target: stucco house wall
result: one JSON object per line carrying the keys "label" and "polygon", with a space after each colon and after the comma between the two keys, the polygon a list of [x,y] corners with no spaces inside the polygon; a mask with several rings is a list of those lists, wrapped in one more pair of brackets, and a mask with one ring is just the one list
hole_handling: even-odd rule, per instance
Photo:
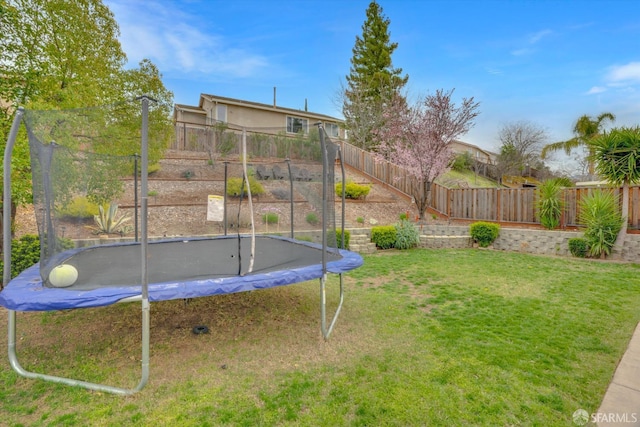
{"label": "stucco house wall", "polygon": [[482,163],[489,164],[495,164],[497,161],[497,154],[483,149],[477,146],[459,140],[455,140],[450,143],[451,150],[457,154],[469,153],[473,158]]}
{"label": "stucco house wall", "polygon": [[174,108],[174,118],[178,136],[180,126],[211,126],[221,122],[227,123],[230,129],[239,129],[244,127],[264,133],[271,133],[276,134],[286,130],[288,117],[301,119],[306,121],[306,130],[311,129],[316,123],[321,122],[325,125],[325,129],[332,127],[338,134],[332,134],[328,132],[330,136],[345,139],[345,132],[342,127],[343,121],[337,118],[307,111],[287,108],[278,106],[275,102],[271,105],[201,93],[199,104],[195,106],[176,104]]}

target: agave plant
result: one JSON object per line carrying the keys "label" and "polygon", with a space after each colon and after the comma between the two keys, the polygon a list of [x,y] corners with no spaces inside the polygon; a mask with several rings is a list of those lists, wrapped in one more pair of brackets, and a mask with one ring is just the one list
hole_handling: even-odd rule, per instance
{"label": "agave plant", "polygon": [[109,204],[108,208],[105,210],[103,206],[99,206],[99,214],[94,216],[94,220],[97,226],[91,227],[98,234],[103,234],[120,233],[123,229],[123,225],[130,220],[130,217],[123,215],[118,216],[118,204]]}
{"label": "agave plant", "polygon": [[581,224],[587,227],[584,233],[584,237],[587,242],[589,249],[589,256],[603,258],[610,254],[619,232],[624,221],[619,209],[619,198],[611,191],[595,190],[582,198],[580,205],[579,219]]}

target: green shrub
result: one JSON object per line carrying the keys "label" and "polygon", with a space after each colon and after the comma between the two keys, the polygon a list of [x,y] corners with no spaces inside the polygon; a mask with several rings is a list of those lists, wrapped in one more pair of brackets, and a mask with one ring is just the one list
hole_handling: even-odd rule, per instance
{"label": "green shrub", "polygon": [[357,217],[356,220],[357,223],[363,225],[365,221],[363,217]]}
{"label": "green shrub", "polygon": [[372,228],[371,233],[372,238],[371,239],[373,243],[375,243],[377,248],[384,249],[389,249],[395,247],[396,240],[397,236],[397,232],[395,226],[391,225],[387,226],[377,226]]}
{"label": "green shrub", "polygon": [[[148,176],[156,173],[161,170],[161,166],[159,162],[154,164],[149,164],[147,167],[147,174]],[[138,166],[138,176],[141,176],[141,165],[139,161]]]}
{"label": "green shrub", "polygon": [[[238,177],[228,178],[227,185],[227,195],[234,197],[240,197],[240,195],[247,196],[247,186],[245,181],[243,187],[243,179]],[[264,188],[260,182],[252,176],[249,176],[249,183],[251,190],[252,196],[257,196],[265,193]]]}
{"label": "green shrub", "polygon": [[272,212],[268,212],[268,213],[263,214],[262,219],[265,224],[277,224],[279,221],[279,217],[277,213]]}
{"label": "green shrub", "polygon": [[470,225],[470,232],[471,236],[475,242],[477,242],[480,247],[487,247],[493,243],[498,236],[500,228],[499,224],[479,221]]}
{"label": "green shrub", "polygon": [[623,219],[619,210],[618,198],[610,191],[595,190],[581,199],[579,210],[579,220],[582,225],[586,226],[584,237],[589,248],[589,256],[596,257],[602,258],[610,254],[618,234],[623,223]]}
{"label": "green shrub", "polygon": [[317,214],[315,212],[311,212],[306,215],[306,222],[312,225],[316,225],[320,222],[319,221]]}
{"label": "green shrub", "polygon": [[80,196],[72,199],[72,201],[57,211],[58,216],[63,218],[66,217],[82,219],[90,219],[99,214],[99,205],[90,201],[84,196]]}
{"label": "green shrub", "polygon": [[536,205],[541,224],[546,228],[550,230],[557,228],[560,224],[560,220],[564,206],[563,201],[561,197],[562,193],[562,186],[559,180],[546,180],[536,191],[537,198]]}
{"label": "green shrub", "polygon": [[[40,242],[38,236],[29,234],[21,237],[22,238],[12,240],[11,265],[11,278],[16,277],[19,273],[37,263],[40,259]],[[74,243],[70,239],[62,238],[59,241],[60,248],[63,250],[69,249],[74,247]],[[4,269],[3,261],[0,258],[0,282],[2,277]]]}
{"label": "green shrub", "polygon": [[156,164],[151,164],[147,166],[147,174],[150,175],[151,175],[158,172],[161,168],[161,165],[158,163],[154,163]]}
{"label": "green shrub", "polygon": [[571,238],[568,242],[569,251],[572,255],[577,257],[584,258],[587,256],[589,248],[586,239],[582,238]]}
{"label": "green shrub", "polygon": [[470,152],[465,152],[456,155],[451,164],[451,169],[456,171],[460,171],[471,170],[473,166],[474,159]]}
{"label": "green shrub", "polygon": [[[40,248],[39,237],[36,235],[26,235],[17,240],[15,239],[12,240],[11,266],[11,278],[15,277],[22,271],[38,262],[40,258]],[[4,270],[4,265],[2,261],[0,261],[0,273],[3,274]]]}
{"label": "green shrub", "polygon": [[400,214],[399,215],[399,220],[401,221],[408,220],[409,218],[408,213],[402,213]]}
{"label": "green shrub", "polygon": [[395,247],[402,250],[417,247],[419,243],[419,234],[417,229],[410,221],[406,220],[402,220],[395,225],[396,232],[396,236]]}
{"label": "green shrub", "polygon": [[349,248],[350,236],[350,231],[348,230],[344,230],[344,246],[342,243],[342,232],[341,230],[337,230],[335,231],[336,235],[336,243],[338,248],[343,249],[347,249]]}
{"label": "green shrub", "polygon": [[[363,185],[351,182],[348,182],[345,187],[345,197],[349,199],[358,199],[362,197],[366,197],[370,191],[370,185]],[[342,197],[342,183],[337,183],[335,187],[335,192],[338,197]]]}

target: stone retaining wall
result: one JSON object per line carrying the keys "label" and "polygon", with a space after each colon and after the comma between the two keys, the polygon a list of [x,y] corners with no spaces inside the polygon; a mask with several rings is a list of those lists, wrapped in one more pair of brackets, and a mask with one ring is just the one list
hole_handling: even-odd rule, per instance
{"label": "stone retaining wall", "polygon": [[[552,231],[535,229],[506,228],[501,227],[499,235],[492,247],[497,250],[503,250],[537,254],[565,256],[571,256],[568,247],[569,238],[582,237],[583,232],[565,231]],[[473,247],[473,242],[469,233],[469,226],[435,225],[427,225],[420,228],[420,247],[429,248],[456,248]],[[621,259],[625,261],[640,262],[640,234],[627,234],[622,252]]]}
{"label": "stone retaining wall", "polygon": [[[501,227],[498,238],[492,245],[493,249],[538,254],[564,256],[571,256],[568,247],[569,238],[582,237],[582,232],[564,231],[551,231],[535,229],[506,228]],[[468,248],[473,247],[473,242],[470,236],[468,225],[424,225],[419,228],[420,238],[420,247],[427,248]],[[631,262],[640,262],[640,234],[627,234],[620,259]],[[320,241],[320,232],[308,232],[306,233],[296,233],[296,237],[306,238],[315,241]],[[371,228],[351,228],[351,235],[366,235],[370,240],[371,234]],[[101,243],[98,239],[83,241],[77,241],[76,246],[80,247],[93,245]],[[126,238],[118,239],[108,239],[109,243],[132,240]]]}

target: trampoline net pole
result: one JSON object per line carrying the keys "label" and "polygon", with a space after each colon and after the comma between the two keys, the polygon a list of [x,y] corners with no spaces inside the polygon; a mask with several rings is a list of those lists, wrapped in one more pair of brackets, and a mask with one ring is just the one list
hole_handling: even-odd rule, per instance
{"label": "trampoline net pole", "polygon": [[[24,112],[23,108],[19,108],[15,116],[10,130],[5,149],[4,156],[3,170],[4,174],[3,179],[3,209],[2,213],[3,237],[2,245],[3,253],[3,261],[4,265],[2,283],[0,289],[11,280],[11,254],[12,250],[11,246],[12,242],[11,235],[11,208],[12,204],[11,195],[11,161],[12,153],[15,143],[17,134]],[[5,214],[7,209],[9,210],[9,215]]]}
{"label": "trampoline net pole", "polygon": [[[90,162],[100,156],[94,152],[80,155],[71,148],[52,143],[46,144],[41,142],[41,136],[47,134],[46,129],[52,129],[65,142],[69,136],[75,135],[71,125],[76,124],[81,129],[88,132],[99,129],[92,126],[82,126],[82,123],[89,123],[91,118],[103,118],[107,115],[94,114],[90,111],[84,116],[77,115],[75,120],[63,120],[70,117],[69,113],[55,111],[47,112],[29,112],[19,109],[14,121],[5,150],[5,174],[10,173],[11,153],[22,114],[29,134],[33,177],[34,197],[41,205],[52,206],[51,197],[61,190],[88,188],[86,179],[84,185],[72,186],[81,182],[90,168],[77,168],[82,160]],[[143,286],[142,311],[142,372],[140,381],[135,388],[129,389],[29,371],[20,366],[17,353],[17,326],[16,311],[8,310],[8,355],[11,366],[18,374],[26,378],[37,379],[121,395],[130,395],[142,389],[147,383],[149,371],[149,346],[150,310],[148,298],[148,289]],[[47,215],[43,222],[42,216],[37,216],[40,235],[48,234],[45,256],[50,257],[64,247],[58,243],[63,240],[64,226],[61,235],[57,232],[57,224],[53,217],[53,210],[42,209]],[[147,144],[148,110],[149,98],[143,97],[143,119],[142,140]],[[4,190],[3,201],[5,206],[11,206],[11,179],[4,179]],[[5,247],[4,256],[9,258],[9,262],[5,264],[3,277],[10,273],[10,247]],[[116,161],[103,163],[108,167],[124,163],[125,156],[116,156]],[[146,158],[142,175],[144,182],[147,174]],[[11,236],[10,230],[3,237],[3,242]],[[48,174],[64,174],[55,179]],[[46,259],[41,259],[40,273],[42,276],[42,265]],[[145,182],[144,196],[148,195]],[[102,164],[98,159],[92,165]],[[146,213],[141,221],[146,222]],[[103,178],[111,175],[104,173]],[[58,162],[55,167],[51,162]],[[109,186],[104,184],[100,189]],[[113,174],[115,180],[119,177]]]}
{"label": "trampoline net pole", "polygon": [[294,202],[293,180],[291,164],[291,160],[288,158],[286,158],[285,161],[287,165],[288,174],[289,178],[289,199],[290,199],[289,203],[290,209],[290,237],[293,238],[295,237],[294,226],[294,207],[293,200]]}
{"label": "trampoline net pole", "polygon": [[[247,148],[246,131],[243,127],[242,132],[242,160],[243,178],[246,182],[248,202],[251,221],[250,220],[251,231],[250,233],[251,241],[249,265],[247,273],[251,273],[253,270],[255,254],[255,224],[253,210],[253,204],[251,192],[251,188],[247,166]],[[238,256],[239,260],[240,256]]]}
{"label": "trampoline net pole", "polygon": [[[322,155],[322,267],[323,275],[326,275],[327,270],[326,265],[327,237],[327,228],[328,224],[327,211],[327,183],[328,179],[327,175],[328,169],[327,151],[324,130],[321,122],[318,125]],[[324,307],[324,296],[323,298],[323,309]]]}
{"label": "trampoline net pole", "polygon": [[149,376],[150,330],[150,308],[148,288],[149,284],[148,265],[148,166],[148,128],[149,106],[150,97],[144,96],[141,98],[142,104],[141,153],[141,197],[142,201],[141,210],[141,253],[142,299],[141,303],[142,317],[142,336],[141,349],[142,353],[141,368],[142,371],[140,383],[135,390],[140,390],[145,386]]}
{"label": "trampoline net pole", "polygon": [[[324,339],[328,339],[334,327],[342,307],[344,298],[342,274],[339,275],[340,280],[339,301],[337,307],[331,320],[327,327],[327,309],[326,294],[327,268],[327,260],[326,253],[329,247],[328,243],[327,226],[331,228],[331,238],[337,248],[344,248],[345,244],[344,227],[345,218],[344,214],[345,184],[345,174],[344,167],[341,161],[342,169],[342,208],[340,241],[337,240],[334,196],[333,187],[329,193],[329,185],[333,185],[335,180],[335,169],[334,164],[336,157],[340,155],[339,147],[336,147],[327,137],[322,123],[318,124],[322,154],[323,165],[322,190],[322,208],[323,212],[322,233],[322,262],[323,274],[320,280],[321,298],[321,329]],[[331,200],[329,200],[329,194],[331,194]]]}

